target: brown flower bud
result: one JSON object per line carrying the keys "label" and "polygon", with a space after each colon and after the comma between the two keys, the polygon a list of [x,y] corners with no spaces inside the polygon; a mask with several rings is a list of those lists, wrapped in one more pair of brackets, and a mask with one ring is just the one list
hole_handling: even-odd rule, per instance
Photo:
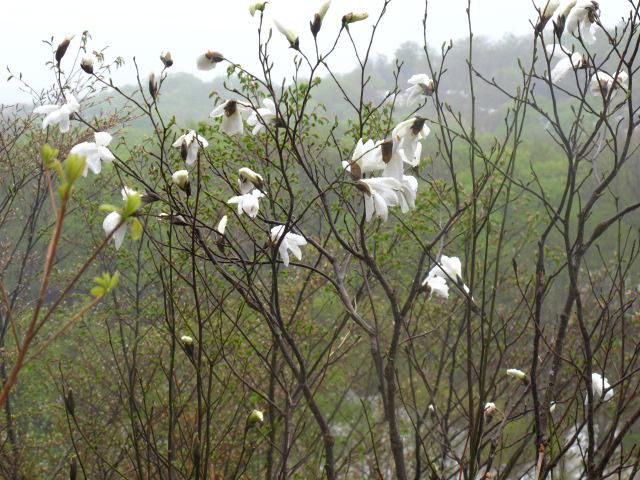
{"label": "brown flower bud", "polygon": [[165,68],[169,68],[173,65],[173,61],[171,53],[168,50],[167,52],[163,52],[160,57],[161,60]]}
{"label": "brown flower bud", "polygon": [[74,36],[69,36],[64,38],[62,42],[58,45],[56,49],[55,56],[56,61],[59,65],[61,60],[64,56],[65,55],[68,48],[73,37]]}

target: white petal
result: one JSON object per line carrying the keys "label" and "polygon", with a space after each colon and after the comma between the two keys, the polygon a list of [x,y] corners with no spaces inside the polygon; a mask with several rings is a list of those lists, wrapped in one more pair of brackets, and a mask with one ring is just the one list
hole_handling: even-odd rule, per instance
{"label": "white petal", "polygon": [[110,144],[111,140],[112,142],[112,137],[109,133],[105,132],[96,132],[94,133],[95,141],[96,145],[103,147],[105,147]]}

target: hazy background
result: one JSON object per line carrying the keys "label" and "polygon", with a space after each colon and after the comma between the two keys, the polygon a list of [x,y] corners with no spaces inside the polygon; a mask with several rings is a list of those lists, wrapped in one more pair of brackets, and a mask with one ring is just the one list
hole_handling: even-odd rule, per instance
{"label": "hazy background", "polygon": [[[249,68],[256,68],[258,16],[252,18],[248,12],[249,1],[243,0],[228,1],[194,0],[183,2],[112,0],[108,2],[27,0],[3,3],[3,19],[0,34],[1,55],[0,102],[28,100],[27,96],[19,91],[17,83],[7,82],[6,65],[15,73],[22,73],[33,87],[42,88],[50,84],[52,80],[43,64],[52,57],[50,49],[41,42],[54,36],[56,44],[66,35],[74,35],[77,43],[83,30],[89,30],[93,38],[89,48],[109,46],[108,57],[124,56],[127,65],[114,75],[114,81],[120,84],[133,82],[135,73],[131,58],[135,56],[143,74],[160,67],[158,56],[162,50],[171,50],[175,61],[172,72],[189,72],[204,80],[224,74],[223,68],[208,72],[197,72],[194,58],[207,49],[218,50],[232,60]],[[475,34],[497,40],[508,34],[529,35],[531,31],[530,23],[536,18],[533,2],[526,0],[472,0],[472,21]],[[422,22],[426,0],[393,0],[373,47],[374,52],[391,58],[399,45],[408,40],[422,44]],[[460,39],[467,36],[466,0],[430,0],[427,40],[437,47],[444,41]],[[265,27],[270,28],[273,18],[300,33],[302,49],[312,41],[308,23],[322,1],[292,0],[272,0],[265,11]],[[351,31],[357,37],[367,37],[383,4],[383,0],[333,0],[320,35],[321,45],[332,40],[339,27],[342,14],[351,11],[368,11],[370,19],[352,26]],[[614,25],[629,9],[627,0],[602,0],[602,22]],[[352,70],[354,61],[345,37],[340,49],[330,62],[335,71],[344,72]],[[276,33],[273,43],[282,47],[271,51],[293,56],[293,51],[286,51],[286,39]]]}

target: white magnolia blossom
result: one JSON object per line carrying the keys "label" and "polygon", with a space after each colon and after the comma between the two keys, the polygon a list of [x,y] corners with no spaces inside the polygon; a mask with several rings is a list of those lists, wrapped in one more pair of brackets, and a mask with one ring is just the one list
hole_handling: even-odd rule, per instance
{"label": "white magnolia blossom", "polygon": [[587,44],[595,42],[595,22],[597,21],[599,13],[599,6],[597,1],[593,0],[568,0],[568,3],[575,3],[566,17],[565,29],[575,36],[581,36]]}
{"label": "white magnolia blossom", "polygon": [[220,53],[215,51],[207,51],[198,57],[196,61],[196,65],[199,70],[207,71],[215,68],[217,64],[224,60],[224,56]]}
{"label": "white magnolia blossom", "polygon": [[274,24],[280,33],[285,36],[291,47],[298,50],[299,44],[299,39],[298,34],[294,31],[285,27],[280,23],[276,20],[274,20]]}
{"label": "white magnolia blossom", "polygon": [[416,74],[409,78],[408,82],[411,86],[406,90],[407,100],[406,100],[408,104],[423,102],[423,97],[427,97],[433,95],[435,88],[435,82],[426,74]]}
{"label": "white magnolia blossom", "polygon": [[537,33],[541,33],[548,22],[553,16],[560,5],[562,3],[561,0],[539,0],[536,4],[536,8],[540,9],[540,19],[536,25],[535,29]]}
{"label": "white magnolia blossom", "polygon": [[172,182],[182,190],[187,191],[189,186],[189,175],[188,171],[183,169],[177,171],[172,174]]}
{"label": "white magnolia blossom", "polygon": [[128,197],[134,195],[139,195],[139,192],[127,186],[124,186],[121,190],[121,196],[123,201],[126,202],[128,201]]}
{"label": "white magnolia blossom", "polygon": [[116,250],[120,248],[125,237],[127,227],[125,222],[119,228],[118,225],[122,219],[120,213],[114,211],[108,214],[105,218],[103,222],[103,229],[106,236],[110,236],[112,232],[114,232],[111,238],[113,240]]}
{"label": "white magnolia blossom", "polygon": [[244,211],[250,218],[255,218],[259,211],[259,199],[265,196],[263,193],[256,189],[255,188],[252,192],[238,196],[233,197],[226,202],[229,204],[237,204],[237,212],[240,216]]}
{"label": "white magnolia blossom", "polygon": [[200,147],[204,148],[208,147],[208,141],[193,130],[191,130],[181,136],[173,143],[173,147],[180,148],[182,157],[188,165],[192,164],[196,161]]}
{"label": "white magnolia blossom", "polygon": [[516,369],[507,369],[506,374],[511,377],[518,379],[522,381],[527,381],[527,374],[520,370]]}
{"label": "white magnolia blossom", "polygon": [[[555,83],[557,82],[567,75],[571,70],[585,69],[588,65],[588,59],[584,54],[577,52],[566,52],[563,48],[564,55],[556,64],[553,68],[550,75],[551,81]],[[553,55],[556,56],[555,50]]]}
{"label": "white magnolia blossom", "polygon": [[224,235],[226,230],[227,222],[228,224],[228,219],[227,215],[224,215],[219,222],[216,228],[216,230],[220,235]]}
{"label": "white magnolia blossom", "polygon": [[80,106],[76,98],[71,94],[65,94],[65,101],[67,102],[62,105],[44,105],[37,107],[33,110],[33,113],[46,115],[44,119],[43,118],[42,128],[45,129],[50,125],[57,125],[61,133],[65,133],[69,131],[70,127],[70,116],[79,111]]}
{"label": "white magnolia blossom", "polygon": [[231,99],[218,106],[210,113],[210,117],[215,118],[221,116],[223,117],[219,130],[223,133],[225,133],[230,136],[244,133],[243,118],[250,113],[250,107],[243,103],[233,99]]}
{"label": "white magnolia blossom", "polygon": [[444,299],[448,299],[449,295],[449,288],[445,279],[439,276],[429,275],[425,279],[422,283],[423,287],[428,287],[429,291],[430,292]]}
{"label": "white magnolia blossom", "polygon": [[252,3],[249,7],[249,12],[251,16],[254,16],[256,11],[264,11],[265,6],[267,2],[254,2],[256,3]]}
{"label": "white magnolia blossom", "polygon": [[404,175],[401,184],[402,186],[398,196],[400,206],[403,213],[406,213],[416,207],[415,203],[416,201],[418,185],[418,181],[415,177],[411,176]]}
{"label": "white magnolia blossom", "polygon": [[[297,260],[302,260],[302,253],[300,247],[306,245],[307,243],[306,239],[301,235],[291,232],[287,232],[281,240],[278,251],[284,266],[288,266],[290,262],[289,250]],[[279,225],[272,228],[270,237],[273,244],[277,244],[280,240],[285,229],[285,225]]]}
{"label": "white magnolia blossom", "polygon": [[616,94],[619,89],[626,91],[628,87],[627,83],[628,81],[628,75],[626,71],[618,71],[615,77],[603,71],[596,71],[591,78],[590,91],[594,96],[601,96],[606,99],[609,95],[609,91],[613,90],[612,97]]}
{"label": "white magnolia blossom", "polygon": [[276,126],[278,122],[276,107],[274,101],[269,98],[265,98],[262,102],[263,106],[251,113],[247,120],[248,125],[254,127],[251,134],[256,135],[266,126]]}
{"label": "white magnolia blossom", "polygon": [[365,217],[368,222],[375,216],[380,218],[385,222],[388,218],[388,207],[400,204],[398,194],[402,189],[402,183],[395,178],[387,177],[379,177],[359,180],[356,184],[363,193],[365,205]]}
{"label": "white magnolia blossom", "polygon": [[402,122],[395,127],[392,133],[394,155],[388,163],[382,175],[393,177],[402,180],[404,162],[414,167],[418,165],[420,160],[422,148],[421,141],[429,135],[430,130],[424,118],[414,117]]}
{"label": "white magnolia blossom", "polygon": [[251,192],[254,188],[260,190],[264,190],[264,182],[263,177],[247,167],[243,167],[238,170],[238,183],[241,194],[247,194]]}
{"label": "white magnolia blossom", "polygon": [[89,170],[96,174],[101,173],[102,162],[111,163],[115,158],[111,151],[107,147],[112,140],[112,136],[106,132],[94,132],[94,138],[95,142],[83,142],[72,147],[70,153],[86,158],[85,168],[83,172],[83,176],[87,176]]}
{"label": "white magnolia blossom", "polygon": [[361,138],[357,143],[354,152],[353,152],[351,161],[343,161],[342,164],[344,169],[352,174],[353,177],[359,179],[363,173],[368,173],[385,169],[385,164],[379,151],[381,147],[369,138],[364,144]]}
{"label": "white magnolia blossom", "polygon": [[460,259],[457,257],[449,257],[445,255],[441,255],[440,259],[437,265],[429,272],[429,276],[437,276],[446,279],[450,279],[457,282],[462,280],[462,265]]}
{"label": "white magnolia blossom", "polygon": [[486,423],[490,423],[497,412],[497,408],[494,402],[487,402],[484,407],[484,418]]}
{"label": "white magnolia blossom", "polygon": [[592,373],[592,388],[594,397],[596,400],[601,399],[605,402],[609,401],[614,395],[614,391],[611,386],[608,380],[599,373]]}

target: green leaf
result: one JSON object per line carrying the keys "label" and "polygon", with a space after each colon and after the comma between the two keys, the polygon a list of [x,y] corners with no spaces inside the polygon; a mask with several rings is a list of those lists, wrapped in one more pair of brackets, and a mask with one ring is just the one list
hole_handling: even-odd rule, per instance
{"label": "green leaf", "polygon": [[116,271],[111,278],[109,284],[109,290],[113,290],[117,285],[119,283],[120,275],[119,271]]}
{"label": "green leaf", "polygon": [[64,163],[66,179],[69,184],[73,185],[78,178],[83,174],[85,167],[87,158],[71,154],[67,158]]}
{"label": "green leaf", "polygon": [[44,144],[41,149],[41,156],[43,163],[45,167],[50,168],[52,163],[56,160],[59,150],[55,149],[48,144]]}
{"label": "green leaf", "polygon": [[117,212],[121,213],[121,209],[118,207],[114,205],[110,204],[103,204],[98,208],[102,211],[109,212],[109,213],[113,212]]}

